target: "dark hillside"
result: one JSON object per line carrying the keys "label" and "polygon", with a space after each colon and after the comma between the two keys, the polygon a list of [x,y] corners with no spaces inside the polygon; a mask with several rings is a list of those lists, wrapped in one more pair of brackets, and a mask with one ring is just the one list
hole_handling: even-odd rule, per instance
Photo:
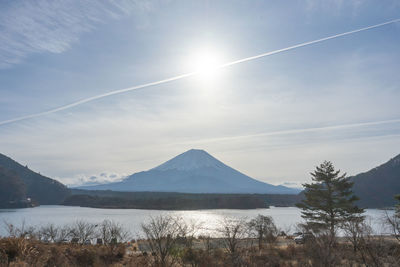
{"label": "dark hillside", "polygon": [[395,203],[394,195],[400,194],[400,155],[398,155],[385,163],[364,173],[359,174],[350,178],[354,181],[353,192],[360,198],[359,205],[363,207],[374,208],[393,207]]}
{"label": "dark hillside", "polygon": [[25,185],[26,191],[26,197],[30,198],[35,201],[42,205],[51,204],[61,204],[64,200],[70,193],[69,189],[61,183],[53,179],[46,177],[27,168],[10,158],[0,153],[0,167],[9,172],[14,172],[20,179]]}
{"label": "dark hillside", "polygon": [[9,207],[11,202],[16,202],[21,200],[26,199],[26,189],[25,185],[19,177],[14,173],[10,171],[5,170],[4,168],[0,167],[0,208],[5,208]]}

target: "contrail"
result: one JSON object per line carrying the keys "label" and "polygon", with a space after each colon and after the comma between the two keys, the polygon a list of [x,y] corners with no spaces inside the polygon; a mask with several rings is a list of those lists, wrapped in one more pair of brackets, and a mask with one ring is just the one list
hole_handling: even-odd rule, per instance
{"label": "contrail", "polygon": [[41,112],[32,114],[3,121],[0,122],[0,126],[3,125],[23,120],[41,116],[53,113],[64,110],[93,101],[94,100],[102,98],[109,96],[126,92],[139,89],[157,85],[185,78],[186,77],[196,74],[193,72],[189,73],[172,77],[154,82],[147,83],[123,89],[121,89],[102,94],[87,98],[65,105],[46,111]]}
{"label": "contrail", "polygon": [[279,136],[277,135],[294,134],[312,132],[321,131],[342,129],[362,127],[365,126],[370,126],[386,124],[395,123],[400,123],[400,119],[393,119],[391,120],[374,121],[368,122],[357,123],[334,125],[330,126],[314,127],[297,129],[293,129],[277,131],[264,132],[253,134],[242,135],[232,136],[219,137],[215,138],[203,139],[185,142],[176,144],[195,144],[225,141],[231,141],[229,140],[252,138],[256,137]]}
{"label": "contrail", "polygon": [[338,34],[307,42],[295,45],[281,49],[269,52],[246,58],[234,61],[221,65],[221,67],[225,67],[233,65],[240,63],[245,62],[264,57],[272,55],[291,50],[302,47],[329,40],[348,35],[375,28],[394,23],[399,22],[400,22],[400,18],[378,24],[358,29]]}
{"label": "contrail", "polygon": [[[3,125],[28,119],[38,117],[57,112],[90,102],[99,99],[106,97],[131,91],[158,85],[186,78],[201,73],[199,72],[190,72],[188,73],[168,78],[153,82],[143,84],[123,89],[116,90],[77,101],[70,104],[64,105],[56,108],[41,112],[23,116],[7,120],[0,121],[0,126]],[[220,65],[216,67],[216,69],[229,67],[230,66],[264,57],[284,52],[298,48],[318,43],[329,40],[348,35],[371,29],[398,22],[400,22],[400,18],[396,19],[362,28],[330,36],[315,40],[302,43],[284,48],[249,57],[225,63]]]}

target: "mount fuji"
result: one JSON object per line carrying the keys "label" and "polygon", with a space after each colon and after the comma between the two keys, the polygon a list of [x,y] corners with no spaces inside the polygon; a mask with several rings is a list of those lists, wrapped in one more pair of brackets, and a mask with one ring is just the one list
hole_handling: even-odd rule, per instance
{"label": "mount fuji", "polygon": [[299,190],[290,188],[283,186],[277,186],[262,182],[252,178],[226,165],[212,156],[204,150],[191,149],[150,170],[137,173],[131,175],[119,182],[105,184],[93,186],[81,186],[80,189],[93,190],[106,190],[132,192],[169,192],[192,193],[248,193],[271,194],[297,194]]}

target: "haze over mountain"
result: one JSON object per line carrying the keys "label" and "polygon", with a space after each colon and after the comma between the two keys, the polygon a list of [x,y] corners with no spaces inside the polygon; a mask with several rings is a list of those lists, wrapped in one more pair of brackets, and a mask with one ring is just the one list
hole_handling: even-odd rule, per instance
{"label": "haze over mountain", "polygon": [[256,180],[228,166],[215,158],[203,150],[191,149],[156,167],[147,171],[136,173],[129,176],[121,182],[112,183],[94,186],[86,186],[80,187],[81,189],[96,190],[131,191],[174,192],[197,193],[249,193],[272,194],[295,194],[300,191],[295,189],[282,186],[276,186]]}

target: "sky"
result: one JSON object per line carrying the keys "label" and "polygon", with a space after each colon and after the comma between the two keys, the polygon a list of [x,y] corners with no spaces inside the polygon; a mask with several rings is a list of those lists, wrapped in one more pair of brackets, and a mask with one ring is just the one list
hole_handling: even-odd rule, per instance
{"label": "sky", "polygon": [[[213,64],[222,64],[400,18],[400,2],[395,0],[369,0],[217,1],[17,1],[0,2],[0,152],[39,172],[69,185],[74,185],[90,181],[115,181],[133,173],[150,169],[191,148],[203,149],[228,165],[254,178],[273,184],[292,183],[296,185],[310,181],[310,172],[324,160],[330,160],[339,169],[352,175],[374,168],[400,153],[400,22],[390,24],[214,70]],[[168,82],[101,98],[65,109],[22,120],[15,119],[49,111],[78,101],[118,90],[155,82],[199,70],[198,74]]]}

